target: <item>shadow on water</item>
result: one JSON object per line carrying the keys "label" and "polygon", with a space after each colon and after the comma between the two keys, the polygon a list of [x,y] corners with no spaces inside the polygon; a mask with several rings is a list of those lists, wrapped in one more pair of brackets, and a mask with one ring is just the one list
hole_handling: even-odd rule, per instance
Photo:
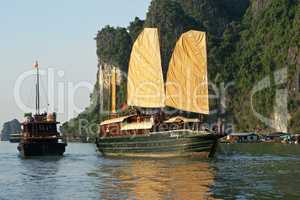
{"label": "shadow on water", "polygon": [[203,199],[213,199],[210,191],[214,181],[214,172],[207,160],[185,159],[109,159],[105,159],[105,161],[90,176],[97,176],[101,184],[99,185],[100,199],[141,199],[145,200],[164,199],[176,199],[180,200]]}
{"label": "shadow on water", "polygon": [[274,157],[278,156],[287,157],[292,157],[296,156],[296,157],[300,155],[300,145],[285,144],[265,143],[256,143],[252,144],[222,144],[219,149],[221,154],[224,155],[239,155],[260,156],[270,156]]}
{"label": "shadow on water", "polygon": [[279,199],[298,200],[300,196],[300,192],[298,188],[300,184],[300,146],[298,145],[270,144],[236,144],[232,145],[221,145],[221,152],[219,152],[216,161],[213,165],[216,170],[215,183],[212,191],[215,198],[230,199]]}

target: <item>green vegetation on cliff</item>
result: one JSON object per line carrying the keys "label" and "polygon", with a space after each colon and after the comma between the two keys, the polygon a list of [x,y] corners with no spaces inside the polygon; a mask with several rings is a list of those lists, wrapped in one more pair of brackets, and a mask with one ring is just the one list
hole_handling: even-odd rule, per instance
{"label": "green vegetation on cliff", "polygon": [[[126,74],[132,44],[144,27],[158,27],[160,34],[163,70],[166,74],[169,60],[178,37],[184,32],[191,29],[206,31],[208,35],[209,77],[210,81],[218,86],[223,83],[232,85],[226,91],[226,115],[235,125],[238,130],[249,131],[259,128],[266,129],[270,128],[256,117],[251,106],[251,91],[264,78],[269,77],[271,86],[266,89],[256,93],[253,97],[253,106],[256,112],[268,118],[273,118],[276,91],[281,88],[288,88],[289,130],[300,133],[299,122],[300,118],[298,76],[300,65],[300,8],[299,1],[292,0],[176,0],[153,0],[150,4],[145,21],[136,17],[126,29],[107,26],[98,32],[96,39],[97,45],[97,53],[99,60],[99,70],[103,70],[106,66],[115,66]],[[104,106],[109,110],[110,92],[103,89],[103,94],[99,94],[99,85],[97,81],[95,91],[92,95],[92,109],[88,108],[85,117],[93,121],[99,121],[100,115],[93,114],[100,109],[96,109],[102,100]],[[283,68],[287,69],[287,79],[285,84],[278,85],[273,73]],[[125,81],[118,88],[119,92],[118,105],[126,101]],[[70,132],[69,122],[64,125],[66,132]],[[80,117],[73,120],[78,122]],[[71,132],[76,132],[75,128]]]}
{"label": "green vegetation on cliff", "polygon": [[97,48],[97,55],[99,59],[100,63],[108,63],[112,65],[114,65],[118,67],[123,71],[127,71],[127,68],[131,51],[132,41],[130,36],[125,28],[121,28],[119,27],[115,28],[108,26],[107,26],[100,31],[99,31],[96,38]]}
{"label": "green vegetation on cliff", "polygon": [[[298,99],[294,96],[299,92],[294,90],[296,86],[298,78],[297,73],[299,69],[299,59],[298,62],[290,58],[300,57],[299,52],[300,25],[299,20],[299,2],[288,0],[279,0],[275,1],[253,1],[251,6],[248,10],[239,26],[239,39],[236,43],[234,48],[228,60],[223,64],[229,69],[233,69],[236,76],[234,79],[236,83],[235,86],[236,92],[233,97],[232,110],[235,116],[237,127],[243,130],[250,130],[258,126],[261,128],[267,128],[253,115],[253,111],[250,105],[250,93],[254,86],[261,80],[266,77],[270,77],[271,81],[271,87],[260,92],[254,96],[254,107],[256,111],[265,116],[271,118],[274,114],[274,108],[276,91],[283,86],[275,82],[274,72],[286,68],[288,72],[286,83],[288,90],[289,104],[289,113],[292,114],[297,111],[297,106],[292,106],[292,102]],[[297,131],[291,123],[289,129],[293,131]]]}

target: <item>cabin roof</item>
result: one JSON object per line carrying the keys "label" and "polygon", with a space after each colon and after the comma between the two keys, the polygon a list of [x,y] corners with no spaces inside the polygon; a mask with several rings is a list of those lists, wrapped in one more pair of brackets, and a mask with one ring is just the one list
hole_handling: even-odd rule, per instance
{"label": "cabin roof", "polygon": [[121,131],[134,130],[148,130],[152,128],[154,124],[152,123],[154,122],[148,121],[144,122],[140,122],[132,123],[122,124],[121,127]]}
{"label": "cabin roof", "polygon": [[110,124],[123,122],[124,120],[130,117],[135,116],[133,115],[126,115],[128,116],[124,116],[120,117],[107,120],[104,121],[100,123],[101,127],[102,125],[106,125]]}
{"label": "cabin roof", "polygon": [[280,137],[290,135],[289,133],[279,132],[275,132],[270,134],[266,135],[269,137]]}
{"label": "cabin roof", "polygon": [[196,123],[201,121],[199,119],[191,118],[187,118],[180,116],[175,116],[177,117],[173,117],[165,121],[165,123],[173,123],[183,121],[185,123]]}
{"label": "cabin roof", "polygon": [[228,135],[231,136],[242,136],[240,137],[244,136],[257,135],[256,133],[251,132],[249,133],[232,133]]}
{"label": "cabin roof", "polygon": [[31,124],[41,124],[45,125],[56,124],[60,124],[60,122],[52,121],[31,121],[29,122],[24,122],[20,124],[22,125],[26,125],[24,126]]}

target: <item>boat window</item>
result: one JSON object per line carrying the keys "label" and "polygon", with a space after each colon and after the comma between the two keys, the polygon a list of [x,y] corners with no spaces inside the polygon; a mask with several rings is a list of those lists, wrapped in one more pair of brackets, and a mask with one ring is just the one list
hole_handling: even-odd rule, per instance
{"label": "boat window", "polygon": [[39,125],[39,131],[44,131],[45,128],[44,125]]}

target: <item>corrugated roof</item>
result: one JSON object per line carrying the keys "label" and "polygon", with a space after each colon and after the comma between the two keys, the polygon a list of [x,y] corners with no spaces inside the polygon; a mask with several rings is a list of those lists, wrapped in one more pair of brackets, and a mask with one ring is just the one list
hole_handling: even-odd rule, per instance
{"label": "corrugated roof", "polygon": [[165,121],[165,123],[173,123],[183,121],[185,123],[193,123],[191,122],[196,123],[201,121],[199,119],[195,119],[187,118],[181,116],[178,116],[171,118]]}
{"label": "corrugated roof", "polygon": [[287,135],[291,135],[289,133],[279,132],[274,132],[276,133],[271,133],[266,136],[271,137],[279,137]]}
{"label": "corrugated roof", "polygon": [[243,136],[256,135],[255,133],[251,132],[249,133],[234,133],[228,134],[231,136]]}
{"label": "corrugated roof", "polygon": [[121,127],[121,131],[134,130],[148,130],[152,128],[153,126],[153,122],[149,121],[145,122],[134,123],[122,124]]}
{"label": "corrugated roof", "polygon": [[100,123],[101,126],[104,125],[116,123],[122,122],[126,119],[132,116],[135,116],[133,115],[127,115],[129,116],[124,116],[120,117],[107,120],[104,121]]}

